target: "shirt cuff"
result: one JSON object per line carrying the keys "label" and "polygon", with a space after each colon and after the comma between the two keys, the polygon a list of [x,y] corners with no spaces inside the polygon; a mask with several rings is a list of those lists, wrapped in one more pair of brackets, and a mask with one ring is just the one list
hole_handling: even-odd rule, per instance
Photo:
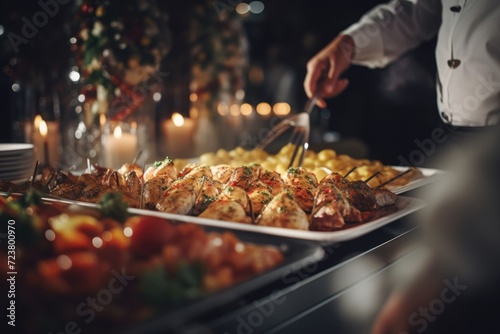
{"label": "shirt cuff", "polygon": [[352,62],[354,64],[366,66],[370,68],[378,68],[383,67],[389,63],[390,59],[384,56],[384,50],[383,41],[379,25],[371,22],[369,23],[357,23],[352,25],[339,34],[349,35],[353,40],[355,48],[354,55]]}

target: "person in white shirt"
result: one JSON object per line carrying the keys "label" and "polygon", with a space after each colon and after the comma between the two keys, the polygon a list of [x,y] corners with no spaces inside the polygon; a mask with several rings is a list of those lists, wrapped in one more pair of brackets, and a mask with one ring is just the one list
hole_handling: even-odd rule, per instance
{"label": "person in white shirt", "polygon": [[500,177],[498,173],[500,162],[500,0],[395,0],[390,3],[378,6],[363,16],[359,22],[346,29],[308,62],[304,87],[308,96],[319,95],[317,103],[320,107],[326,107],[325,98],[331,98],[343,92],[350,82],[340,76],[352,63],[372,67],[383,67],[407,51],[438,35],[436,51],[438,109],[443,123],[462,131],[482,132],[463,145],[463,152],[454,159],[445,158],[456,172],[429,198],[430,213],[423,221],[432,255],[427,264],[411,283],[394,292],[375,319],[372,334],[403,333],[478,333],[498,332],[498,322],[500,290],[498,283],[500,279],[500,244],[498,240],[500,228]]}
{"label": "person in white shirt", "polygon": [[[495,0],[395,0],[389,3],[377,6],[362,17],[360,21],[345,30],[308,62],[304,86],[307,96],[312,97],[315,92],[319,94],[318,106],[326,107],[325,98],[330,98],[342,93],[348,85],[348,79],[339,77],[352,64],[364,65],[372,68],[385,66],[407,51],[416,47],[421,43],[438,35],[436,48],[438,108],[441,119],[444,123],[454,127],[473,128],[484,127],[498,123],[500,114],[500,2]],[[322,91],[316,92],[319,80],[324,80]]]}

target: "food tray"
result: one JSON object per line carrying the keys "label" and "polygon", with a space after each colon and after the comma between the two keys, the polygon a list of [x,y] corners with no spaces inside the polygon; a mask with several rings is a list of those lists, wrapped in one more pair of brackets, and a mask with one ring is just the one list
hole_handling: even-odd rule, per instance
{"label": "food tray", "polygon": [[[207,297],[187,303],[174,310],[132,327],[122,333],[128,334],[165,333],[187,324],[192,320],[205,313],[228,304],[235,301],[239,298],[268,284],[282,279],[285,273],[296,270],[304,266],[318,261],[323,258],[324,251],[320,244],[269,235],[265,235],[243,231],[231,231],[240,239],[245,242],[264,245],[270,245],[278,247],[284,252],[284,261],[274,268],[270,270],[224,290],[219,291]],[[207,226],[205,230],[222,232],[228,228],[218,228]]]}
{"label": "food tray", "polygon": [[[355,239],[425,207],[425,202],[419,199],[402,196],[398,196],[396,203],[396,211],[374,220],[364,223],[350,225],[348,223],[346,228],[334,231],[309,231],[267,226],[262,226],[249,224],[196,217],[135,208],[129,208],[127,212],[137,215],[146,215],[164,218],[181,222],[186,222],[213,227],[232,230],[253,232],[266,235],[271,235],[283,237],[328,243],[339,242]],[[48,201],[72,204],[76,204],[88,207],[96,207],[98,204],[81,202],[70,200],[49,198],[47,197],[43,199]],[[0,192],[0,195],[6,195],[6,193]]]}
{"label": "food tray", "polygon": [[[226,305],[251,292],[273,282],[280,280],[285,273],[289,272],[323,259],[324,251],[320,244],[270,235],[265,235],[244,231],[234,230],[232,231],[242,242],[268,246],[275,246],[283,252],[283,261],[275,267],[234,285],[206,296],[182,302],[167,310],[158,312],[161,313],[141,323],[133,324],[128,324],[126,329],[119,325],[114,328],[112,332],[137,333],[148,333],[169,332],[187,324],[194,319],[219,307]],[[154,216],[163,217],[173,222],[193,222],[195,217],[176,215],[157,215],[157,212],[142,210],[135,210],[129,209],[130,213],[134,215]],[[42,199],[46,202],[69,204],[82,204],[86,207],[95,208],[96,204],[46,198]],[[222,232],[227,231],[227,228],[220,228],[212,226],[204,226],[205,231]],[[101,333],[102,328],[95,328],[90,324],[88,329]],[[172,216],[179,217],[184,219],[172,219]],[[6,193],[0,192],[5,197]]]}
{"label": "food tray", "polygon": [[[422,173],[423,177],[410,181],[408,184],[401,186],[396,187],[390,190],[396,194],[400,194],[419,188],[423,186],[440,180],[446,176],[446,172],[442,170],[437,169],[425,168],[418,168]],[[398,166],[390,166],[393,168],[401,172],[405,171],[410,167]]]}
{"label": "food tray", "polygon": [[339,242],[351,240],[357,238],[418,210],[425,206],[425,202],[419,199],[401,196],[399,195],[395,205],[398,210],[385,216],[366,223],[361,224],[335,231],[308,231],[291,229],[276,227],[263,226],[217,220],[152,211],[129,208],[129,212],[137,214],[147,214],[155,216],[203,225],[235,230],[255,232],[263,234],[306,240],[325,242]]}

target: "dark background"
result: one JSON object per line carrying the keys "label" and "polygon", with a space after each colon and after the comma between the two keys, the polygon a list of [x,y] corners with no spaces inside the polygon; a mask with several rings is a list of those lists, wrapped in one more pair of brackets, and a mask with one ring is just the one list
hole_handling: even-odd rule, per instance
{"label": "dark background", "polygon": [[[413,141],[430,138],[432,130],[439,126],[434,85],[435,71],[434,51],[435,41],[430,41],[411,51],[386,68],[373,70],[358,66],[352,67],[343,75],[349,78],[351,83],[347,90],[340,96],[327,102],[332,117],[320,119],[318,114],[313,117],[316,122],[322,122],[324,129],[339,132],[343,139],[354,138],[368,148],[367,157],[380,160],[389,164],[400,164],[398,156],[408,157],[411,152],[418,148]],[[262,14],[250,16],[244,19],[244,25],[249,44],[250,65],[264,69],[265,82],[259,86],[247,85],[245,100],[254,105],[261,101],[276,102],[275,84],[284,73],[291,75],[292,85],[286,101],[290,103],[295,111],[300,111],[307,100],[302,86],[307,60],[317,52],[341,31],[359,19],[363,13],[383,1],[370,0],[362,1],[321,1],[276,0],[264,1],[265,9]],[[70,23],[73,9],[71,5],[61,6],[61,11],[26,45],[21,45],[19,54],[15,57],[18,63],[26,64],[20,75],[9,70],[13,57],[7,38],[7,32],[20,30],[20,17],[31,17],[39,8],[36,1],[10,1],[3,1],[0,16],[0,25],[4,25],[5,31],[0,38],[0,100],[2,120],[0,124],[0,142],[10,142],[14,140],[13,122],[19,115],[13,115],[15,96],[11,88],[15,80],[24,75],[23,80],[28,80],[36,67],[40,67],[48,86],[53,82],[64,82],[73,63],[68,41],[77,22]],[[172,34],[172,49],[162,66],[173,75],[167,79],[165,97],[180,99],[181,104],[188,104],[189,65],[186,61],[186,31],[191,7],[199,1],[165,1],[158,4],[170,15],[169,27]],[[62,108],[61,113],[72,113],[69,109]],[[185,88],[179,90],[179,85]]]}

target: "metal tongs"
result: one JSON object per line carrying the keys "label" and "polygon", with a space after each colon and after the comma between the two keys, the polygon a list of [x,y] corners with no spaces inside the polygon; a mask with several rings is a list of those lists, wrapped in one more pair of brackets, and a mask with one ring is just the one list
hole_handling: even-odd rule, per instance
{"label": "metal tongs", "polygon": [[299,156],[297,164],[298,167],[302,166],[305,155],[309,146],[310,128],[310,115],[317,101],[322,85],[317,85],[320,87],[316,91],[313,97],[308,100],[303,112],[285,118],[284,120],[274,127],[270,131],[257,147],[263,149],[267,146],[287,130],[293,127],[293,131],[288,142],[294,146],[294,149],[288,168],[293,167],[297,156]]}

